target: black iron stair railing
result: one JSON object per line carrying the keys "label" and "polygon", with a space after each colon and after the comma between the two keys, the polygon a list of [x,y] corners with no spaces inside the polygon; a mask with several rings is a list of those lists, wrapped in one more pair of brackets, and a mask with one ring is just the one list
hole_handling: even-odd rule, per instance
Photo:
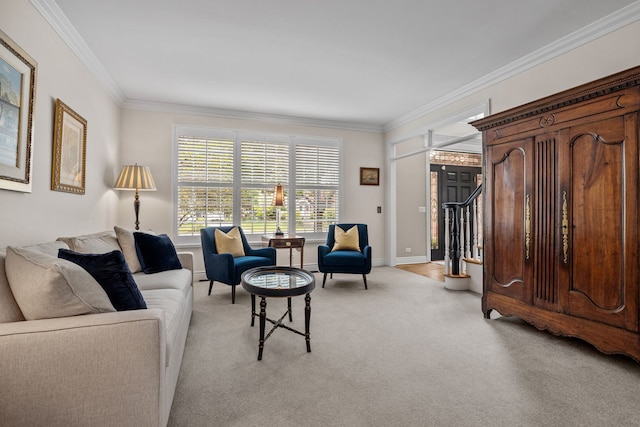
{"label": "black iron stair railing", "polygon": [[[479,228],[481,224],[478,220],[479,209],[477,205],[476,201],[482,192],[482,183],[474,191],[464,202],[445,202],[442,206],[445,211],[445,274],[450,274],[455,276],[460,275],[461,271],[463,255],[462,253],[463,247],[466,247],[466,256],[477,258]],[[470,253],[473,247],[473,255]],[[472,205],[473,209],[469,209]],[[451,267],[449,270],[449,263]]]}

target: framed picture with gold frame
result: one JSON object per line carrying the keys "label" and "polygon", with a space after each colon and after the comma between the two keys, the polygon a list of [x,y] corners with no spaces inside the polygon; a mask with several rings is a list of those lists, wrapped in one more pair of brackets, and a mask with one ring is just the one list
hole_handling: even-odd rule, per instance
{"label": "framed picture with gold frame", "polygon": [[360,185],[368,185],[379,186],[379,168],[375,168],[361,167],[360,170]]}
{"label": "framed picture with gold frame", "polygon": [[59,99],[56,99],[55,112],[52,166],[52,179],[51,190],[78,194],[85,194],[86,160],[86,145],[87,121]]}
{"label": "framed picture with gold frame", "polygon": [[0,31],[0,189],[4,189],[22,192],[32,192],[32,163],[33,153],[32,149],[37,63],[9,37],[4,32]]}

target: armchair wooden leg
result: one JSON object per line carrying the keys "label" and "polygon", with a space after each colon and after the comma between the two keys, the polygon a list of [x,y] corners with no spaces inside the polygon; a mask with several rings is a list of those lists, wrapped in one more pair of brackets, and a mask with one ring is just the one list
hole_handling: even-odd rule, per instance
{"label": "armchair wooden leg", "polygon": [[322,288],[326,287],[325,286],[326,279],[327,277],[327,273],[324,273],[323,281],[322,284]]}
{"label": "armchair wooden leg", "polygon": [[211,295],[212,288],[213,284],[213,280],[210,280],[210,284],[209,288],[208,295]]}
{"label": "armchair wooden leg", "polygon": [[365,289],[369,289],[367,287],[367,283],[366,274],[363,274],[364,283],[365,287]]}
{"label": "armchair wooden leg", "polygon": [[236,289],[236,285],[232,285],[232,304],[235,304]]}

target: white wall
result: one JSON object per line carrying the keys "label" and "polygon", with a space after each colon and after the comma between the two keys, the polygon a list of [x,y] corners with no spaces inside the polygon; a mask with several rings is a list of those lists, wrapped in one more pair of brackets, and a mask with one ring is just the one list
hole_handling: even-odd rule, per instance
{"label": "white wall", "polygon": [[[117,197],[111,189],[117,173],[120,111],[119,107],[27,0],[3,0],[0,12],[0,28],[38,63],[35,104],[32,177],[32,193],[22,193],[4,190],[0,190],[0,246],[29,244],[52,240],[63,235],[72,235],[111,228],[116,218],[115,204]],[[82,195],[51,191],[52,147],[54,124],[54,110],[57,97],[87,120],[86,194]]]}
{"label": "white wall", "polygon": [[[640,22],[636,22],[501,82],[480,91],[476,92],[461,100],[450,104],[434,112],[425,115],[392,130],[385,135],[385,141],[392,141],[415,133],[419,130],[439,121],[448,116],[490,99],[492,113],[497,113],[620,71],[640,65]],[[407,208],[405,201],[412,200],[414,205],[426,206],[424,187],[415,185],[415,182],[426,181],[426,167],[411,174],[397,174],[397,188],[402,190],[403,194],[394,207],[398,213],[414,207]],[[408,215],[397,221],[397,230],[395,247],[390,250],[404,257],[405,247],[412,247],[412,230],[424,230],[424,218]],[[393,245],[394,236],[388,236],[388,241]],[[426,255],[426,245],[425,254],[412,252],[412,256]]]}
{"label": "white wall", "polygon": [[[374,259],[381,265],[385,255],[384,213],[378,214],[376,208],[385,206],[383,175],[380,186],[359,186],[359,167],[379,167],[384,175],[384,151],[383,134],[374,132],[365,132],[302,126],[290,124],[220,118],[211,116],[125,109],[122,118],[122,134],[121,159],[123,163],[139,163],[150,167],[158,188],[156,192],[141,192],[140,227],[171,235],[173,231],[173,184],[171,178],[173,163],[173,150],[172,131],[174,125],[190,125],[217,128],[257,131],[290,135],[309,135],[342,139],[344,143],[344,169],[342,222],[367,222]],[[122,193],[118,207],[118,223],[124,227],[133,227],[134,217],[132,204],[133,194]],[[305,247],[305,267],[317,263],[317,243],[309,242]],[[201,252],[197,247],[184,248],[195,253],[196,273],[204,270]],[[288,251],[278,251],[279,263],[288,263]]]}

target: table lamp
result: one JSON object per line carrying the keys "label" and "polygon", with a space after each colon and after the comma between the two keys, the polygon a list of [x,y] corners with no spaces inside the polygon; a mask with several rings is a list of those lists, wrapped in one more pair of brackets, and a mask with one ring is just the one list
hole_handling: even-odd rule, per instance
{"label": "table lamp", "polygon": [[280,210],[283,205],[284,207],[284,193],[282,184],[277,184],[275,190],[274,198],[273,200],[273,204],[277,209],[277,229],[274,236],[283,236],[284,234],[280,228]]}
{"label": "table lamp", "polygon": [[114,189],[121,190],[135,190],[134,208],[136,220],[135,223],[135,229],[139,231],[139,208],[140,204],[138,191],[155,191],[156,187],[152,176],[149,167],[136,165],[127,165],[123,166],[119,176],[115,184]]}

